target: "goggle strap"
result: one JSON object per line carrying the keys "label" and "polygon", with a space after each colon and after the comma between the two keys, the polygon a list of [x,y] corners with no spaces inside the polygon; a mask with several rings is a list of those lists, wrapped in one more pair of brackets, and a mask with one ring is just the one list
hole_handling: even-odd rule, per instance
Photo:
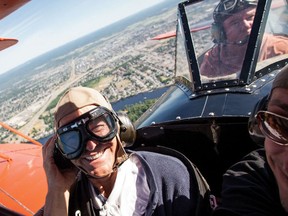
{"label": "goggle strap", "polygon": [[116,136],[118,147],[117,154],[116,152],[116,157],[115,161],[114,168],[118,168],[121,164],[129,158],[129,156],[126,152],[122,144],[118,134]]}

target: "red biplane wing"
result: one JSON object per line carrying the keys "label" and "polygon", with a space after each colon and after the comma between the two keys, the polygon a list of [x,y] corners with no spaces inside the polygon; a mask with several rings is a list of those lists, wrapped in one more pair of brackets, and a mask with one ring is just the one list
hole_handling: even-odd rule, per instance
{"label": "red biplane wing", "polygon": [[[0,0],[0,20],[7,16],[25,4],[31,0]],[[0,38],[0,51],[1,51],[17,43],[18,41],[17,39],[5,38]]]}
{"label": "red biplane wing", "polygon": [[0,38],[0,51],[1,51],[17,43],[18,41],[17,39],[7,38]]}
{"label": "red biplane wing", "polygon": [[[169,31],[171,32],[164,33],[156,36],[150,39],[153,40],[160,40],[169,38],[177,36],[176,35],[176,31]],[[207,29],[211,27],[211,25],[206,25],[204,26],[193,28],[189,31],[194,32],[195,32]]]}
{"label": "red biplane wing", "polygon": [[25,4],[31,0],[0,0],[0,20],[7,16]]}
{"label": "red biplane wing", "polygon": [[6,208],[25,215],[34,215],[43,205],[47,191],[47,186],[45,173],[43,168],[42,153],[42,147],[34,144],[1,144],[0,153],[0,204]]}
{"label": "red biplane wing", "polygon": [[[2,122],[0,122],[1,126],[22,137],[28,140],[31,144],[26,143],[10,144],[0,144],[0,207],[4,207],[9,210],[26,215],[34,215],[43,205],[47,191],[47,187],[46,176],[43,168],[42,149],[42,144],[34,140],[17,130]],[[3,213],[0,208],[0,216]]]}
{"label": "red biplane wing", "polygon": [[171,37],[175,37],[176,35],[176,31],[169,31],[171,32],[167,32],[156,36],[150,39],[153,40],[159,40],[166,39]]}

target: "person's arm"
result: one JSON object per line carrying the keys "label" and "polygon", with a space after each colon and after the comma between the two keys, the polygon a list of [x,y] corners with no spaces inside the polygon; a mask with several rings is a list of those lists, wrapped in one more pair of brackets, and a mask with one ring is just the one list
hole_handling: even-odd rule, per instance
{"label": "person's arm", "polygon": [[47,193],[46,200],[44,208],[44,214],[42,214],[46,216],[53,215],[68,215],[68,210],[69,192],[67,191],[64,192],[60,191],[54,190]]}
{"label": "person's arm", "polygon": [[71,186],[75,180],[77,170],[75,169],[60,170],[55,163],[53,156],[54,149],[55,145],[55,136],[52,136],[43,147],[42,153],[43,155],[43,164],[47,179],[48,187],[44,209],[44,215],[68,215],[69,194],[70,196],[69,190]]}

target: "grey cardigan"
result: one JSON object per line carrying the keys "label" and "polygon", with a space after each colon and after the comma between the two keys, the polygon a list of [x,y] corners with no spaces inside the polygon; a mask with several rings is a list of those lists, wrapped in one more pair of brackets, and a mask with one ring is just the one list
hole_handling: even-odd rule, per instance
{"label": "grey cardigan", "polygon": [[[138,155],[147,175],[148,184],[150,188],[150,199],[145,215],[148,216],[191,216],[210,215],[211,211],[209,200],[210,190],[205,180],[202,176],[199,171],[191,162],[178,152],[164,148],[158,152],[165,152],[164,154],[147,151],[128,152]],[[76,211],[81,212],[81,215],[87,215],[91,216],[98,215],[98,210],[93,207],[88,186],[87,178],[83,173],[80,176],[72,187],[70,192],[69,209],[69,214],[74,216]],[[157,146],[157,152],[159,149]]]}

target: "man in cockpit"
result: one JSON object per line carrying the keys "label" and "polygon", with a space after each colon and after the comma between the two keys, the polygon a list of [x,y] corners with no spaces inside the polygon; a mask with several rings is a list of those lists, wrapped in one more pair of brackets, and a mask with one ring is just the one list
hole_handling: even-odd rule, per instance
{"label": "man in cockpit", "polygon": [[[230,75],[240,71],[241,70],[245,55],[249,38],[251,31],[257,6],[258,0],[221,0],[214,10],[213,15],[214,22],[211,29],[212,33],[213,41],[215,43],[214,47],[205,54],[200,67],[201,75],[209,77],[218,77]],[[283,36],[265,33],[262,43],[260,52],[259,61],[265,60],[274,56],[288,53],[288,38]]]}

